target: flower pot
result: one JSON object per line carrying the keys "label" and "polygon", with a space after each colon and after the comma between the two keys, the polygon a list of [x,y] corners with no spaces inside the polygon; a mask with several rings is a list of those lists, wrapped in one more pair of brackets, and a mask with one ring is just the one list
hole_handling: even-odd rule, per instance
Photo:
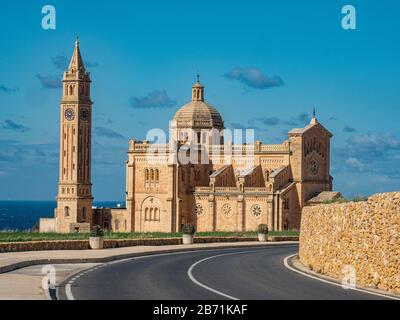
{"label": "flower pot", "polygon": [[193,244],[194,240],[192,239],[194,239],[194,235],[183,234],[182,236],[183,244]]}
{"label": "flower pot", "polygon": [[90,237],[89,240],[90,248],[95,250],[99,249],[103,249],[103,238],[101,237]]}
{"label": "flower pot", "polygon": [[258,236],[258,241],[261,242],[267,242],[267,234],[259,233]]}

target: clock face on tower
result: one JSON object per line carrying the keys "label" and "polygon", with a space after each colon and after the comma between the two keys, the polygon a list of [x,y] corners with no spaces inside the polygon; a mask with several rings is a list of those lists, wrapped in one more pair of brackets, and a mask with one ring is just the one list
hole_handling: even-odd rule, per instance
{"label": "clock face on tower", "polygon": [[86,109],[82,109],[80,112],[80,119],[84,121],[87,121],[89,117],[89,111]]}
{"label": "clock face on tower", "polygon": [[71,108],[69,108],[65,110],[65,118],[70,121],[74,119],[75,117],[75,113],[73,109]]}
{"label": "clock face on tower", "polygon": [[311,160],[309,163],[309,170],[311,174],[316,175],[318,172],[318,164],[315,160]]}

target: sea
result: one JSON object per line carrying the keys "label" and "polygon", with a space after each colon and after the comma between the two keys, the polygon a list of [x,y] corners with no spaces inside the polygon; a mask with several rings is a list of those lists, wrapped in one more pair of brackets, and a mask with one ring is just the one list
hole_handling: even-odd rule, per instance
{"label": "sea", "polygon": [[[24,231],[29,230],[38,222],[40,217],[54,217],[54,210],[57,206],[57,201],[22,201],[0,200],[0,231],[6,231],[10,230],[17,231]],[[93,206],[100,208],[101,207],[110,207],[125,206],[125,202],[121,201],[94,201]]]}

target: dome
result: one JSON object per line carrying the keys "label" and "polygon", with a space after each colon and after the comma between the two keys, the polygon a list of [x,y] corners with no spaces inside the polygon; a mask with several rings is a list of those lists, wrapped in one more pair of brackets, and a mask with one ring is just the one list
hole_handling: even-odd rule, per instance
{"label": "dome", "polygon": [[221,116],[219,112],[212,106],[203,101],[192,101],[180,108],[176,113],[173,119],[177,122],[177,128],[210,128],[223,129],[224,127],[223,121]]}
{"label": "dome", "polygon": [[173,119],[175,121],[178,128],[200,128],[208,129],[215,128],[220,130],[224,129],[224,124],[222,118],[220,114],[215,108],[204,101],[204,88],[201,84],[198,79],[196,83],[192,88],[192,101],[181,107],[176,113]]}

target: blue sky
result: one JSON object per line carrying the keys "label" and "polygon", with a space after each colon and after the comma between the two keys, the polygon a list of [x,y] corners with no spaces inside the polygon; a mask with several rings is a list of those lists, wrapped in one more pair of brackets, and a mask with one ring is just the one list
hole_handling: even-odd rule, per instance
{"label": "blue sky", "polygon": [[[285,134],[291,127],[306,124],[314,106],[319,120],[333,133],[331,170],[334,178],[334,188],[349,196],[400,189],[400,77],[400,43],[397,38],[400,28],[400,3],[396,1],[265,1],[154,1],[22,1],[3,1],[0,16],[0,152],[0,199],[55,199],[58,174],[59,106],[60,92],[58,80],[72,53],[76,32],[79,36],[83,58],[92,78],[92,98],[94,102],[93,137],[93,189],[96,200],[124,200],[126,150],[129,138],[143,139],[150,128],[166,129],[177,108],[189,100],[196,73],[200,73],[202,82],[206,87],[206,99],[220,111],[227,127],[255,127],[257,137],[265,143],[280,143],[286,138]],[[341,7],[351,3],[357,11],[357,30],[341,29]],[[57,15],[57,30],[43,30],[41,8],[47,4],[55,5]]]}

